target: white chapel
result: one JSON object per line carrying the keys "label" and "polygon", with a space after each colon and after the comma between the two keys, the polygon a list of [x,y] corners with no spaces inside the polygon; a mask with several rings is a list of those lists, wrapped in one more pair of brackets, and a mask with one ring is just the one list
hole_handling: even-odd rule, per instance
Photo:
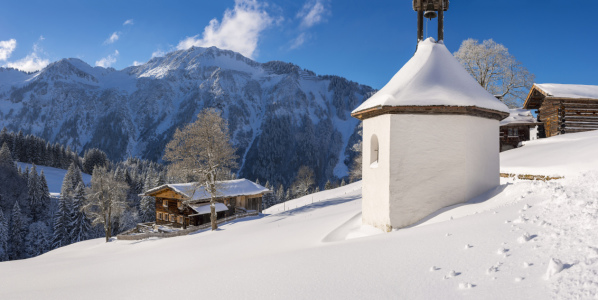
{"label": "white chapel", "polygon": [[387,231],[412,225],[432,213],[444,207],[467,201],[499,185],[499,121],[509,116],[509,109],[477,83],[453,56],[441,41],[429,38],[419,42],[416,53],[383,88],[353,111],[351,115],[363,121],[362,222]]}

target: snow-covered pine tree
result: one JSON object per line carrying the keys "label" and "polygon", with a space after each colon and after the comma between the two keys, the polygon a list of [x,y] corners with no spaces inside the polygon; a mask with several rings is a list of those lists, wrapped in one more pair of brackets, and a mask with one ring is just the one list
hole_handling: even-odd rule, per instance
{"label": "snow-covered pine tree", "polygon": [[29,171],[27,184],[28,188],[28,202],[30,209],[30,214],[33,222],[38,222],[39,218],[41,195],[42,191],[40,189],[41,187],[39,183],[39,177],[37,173],[35,164],[34,163]]}
{"label": "snow-covered pine tree", "polygon": [[49,236],[48,229],[44,221],[40,221],[33,223],[29,226],[29,232],[25,238],[26,242],[26,251],[27,257],[34,257],[43,254],[49,250]]}
{"label": "snow-covered pine tree", "polygon": [[283,184],[280,184],[276,192],[277,203],[281,203],[285,201],[286,201],[285,196],[285,190]]}
{"label": "snow-covered pine tree", "polygon": [[64,197],[61,196],[58,203],[58,209],[55,214],[54,219],[52,240],[51,244],[51,248],[54,249],[70,244],[71,238],[71,230],[70,226],[72,213],[71,212],[70,201]]}
{"label": "snow-covered pine tree", "polygon": [[[148,196],[143,196],[140,201],[140,222],[151,222],[155,221],[155,201],[154,197]],[[150,190],[155,187],[154,185],[157,180],[153,172],[149,172],[146,178],[144,186],[144,191]]]}
{"label": "snow-covered pine tree", "polygon": [[52,216],[49,211],[51,204],[51,197],[49,191],[49,189],[43,169],[38,178],[39,192],[40,190],[39,199],[39,206],[37,214],[41,220],[50,220]]}
{"label": "snow-covered pine tree", "polygon": [[71,198],[74,193],[75,188],[77,187],[79,183],[83,182],[82,177],[81,171],[77,165],[73,161],[68,168],[67,172],[65,175],[61,189],[61,196],[65,196]]}
{"label": "snow-covered pine tree", "polygon": [[9,256],[11,260],[26,258],[25,245],[25,238],[27,233],[27,229],[24,218],[21,211],[18,201],[16,201],[12,211],[12,215],[10,223],[10,243],[9,241],[10,249]]}
{"label": "snow-covered pine tree", "polygon": [[9,236],[8,229],[8,222],[3,213],[1,209],[0,210],[0,262],[8,260],[8,251],[9,253],[8,244],[8,240]]}
{"label": "snow-covered pine tree", "polygon": [[327,180],[326,184],[325,185],[325,190],[329,190],[332,189],[332,182],[331,184],[330,180]]}
{"label": "snow-covered pine tree", "polygon": [[344,179],[343,178],[340,184],[341,187],[346,185],[346,183]]}
{"label": "snow-covered pine tree", "polygon": [[71,243],[73,243],[85,240],[89,238],[89,233],[91,229],[91,221],[87,217],[83,209],[85,201],[85,189],[84,185],[81,181],[76,188],[73,197],[72,222],[70,226],[72,230],[70,237],[71,237]]}

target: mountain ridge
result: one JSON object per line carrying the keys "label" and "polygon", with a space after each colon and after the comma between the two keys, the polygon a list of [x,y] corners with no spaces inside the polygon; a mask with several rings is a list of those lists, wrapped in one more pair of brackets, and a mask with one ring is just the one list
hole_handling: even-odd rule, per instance
{"label": "mountain ridge", "polygon": [[91,66],[78,58],[65,58],[50,64],[39,72],[27,73],[12,69],[0,68],[0,125],[12,130],[37,135],[52,142],[60,142],[79,152],[92,148],[99,148],[105,151],[111,159],[121,159],[132,156],[159,161],[163,154],[164,147],[176,129],[194,120],[196,115],[205,107],[219,108],[229,123],[233,143],[239,156],[240,176],[289,185],[300,165],[308,165],[315,170],[318,184],[322,185],[327,180],[346,176],[352,156],[349,143],[359,121],[350,117],[350,111],[374,92],[373,88],[333,75],[317,75],[294,64],[280,61],[256,62],[235,52],[216,48],[193,47],[186,50],[173,51],[162,57],[156,57],[139,66],[131,66],[121,70]]}

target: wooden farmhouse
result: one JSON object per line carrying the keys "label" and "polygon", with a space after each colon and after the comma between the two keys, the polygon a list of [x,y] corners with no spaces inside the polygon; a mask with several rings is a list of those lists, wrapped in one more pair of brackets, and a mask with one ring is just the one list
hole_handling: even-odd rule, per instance
{"label": "wooden farmhouse", "polygon": [[[147,191],[142,195],[155,197],[156,213],[156,224],[161,225],[169,225],[175,227],[197,226],[206,223],[210,223],[210,194],[206,192],[204,187],[196,187],[196,183],[187,183],[183,184],[166,184]],[[239,179],[235,180],[223,181],[218,182],[219,188],[219,195],[217,199],[216,210],[218,219],[230,216],[238,213],[242,213],[250,211],[257,211],[261,212],[262,198],[265,193],[270,193],[271,191],[260,185],[246,179]]]}
{"label": "wooden farmhouse", "polygon": [[514,109],[510,109],[510,116],[500,121],[500,151],[504,151],[510,149],[517,148],[520,142],[527,141],[531,139],[535,139],[538,137],[530,137],[530,129],[543,124],[535,119],[530,111],[519,108]]}
{"label": "wooden farmhouse", "polygon": [[586,85],[558,84],[534,84],[525,101],[523,108],[537,110],[538,121],[545,125],[539,131],[540,137],[549,137],[562,134],[594,130],[598,129],[598,86]]}

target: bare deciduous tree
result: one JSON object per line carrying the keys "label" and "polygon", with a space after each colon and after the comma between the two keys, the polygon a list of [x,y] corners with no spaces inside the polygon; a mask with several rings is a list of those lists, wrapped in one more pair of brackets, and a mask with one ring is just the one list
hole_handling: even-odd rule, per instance
{"label": "bare deciduous tree", "polygon": [[454,55],[481,86],[494,95],[501,96],[503,102],[511,108],[519,106],[533,85],[534,77],[514,56],[509,53],[507,48],[491,39],[483,41],[480,45],[477,40],[471,39],[466,39],[461,45],[459,49]]}
{"label": "bare deciduous tree", "polygon": [[91,186],[88,190],[88,200],[83,209],[88,217],[92,220],[92,225],[102,224],[105,232],[106,242],[108,242],[112,234],[112,224],[123,212],[127,207],[126,202],[127,194],[129,187],[125,182],[118,181],[104,166],[96,166],[93,170],[91,182]]}
{"label": "bare deciduous tree", "polygon": [[294,182],[292,186],[294,191],[295,195],[300,196],[304,196],[308,194],[310,189],[315,183],[314,176],[315,178],[314,171],[310,167],[306,166],[301,166],[298,172]]}
{"label": "bare deciduous tree", "polygon": [[196,189],[203,186],[211,196],[211,218],[212,230],[217,229],[215,205],[215,200],[219,195],[220,188],[216,181],[228,179],[231,169],[237,167],[235,151],[231,143],[228,128],[228,124],[216,109],[204,109],[197,117],[196,121],[188,125],[181,130],[177,129],[172,139],[166,146],[164,159],[170,163],[168,172],[197,182]]}

